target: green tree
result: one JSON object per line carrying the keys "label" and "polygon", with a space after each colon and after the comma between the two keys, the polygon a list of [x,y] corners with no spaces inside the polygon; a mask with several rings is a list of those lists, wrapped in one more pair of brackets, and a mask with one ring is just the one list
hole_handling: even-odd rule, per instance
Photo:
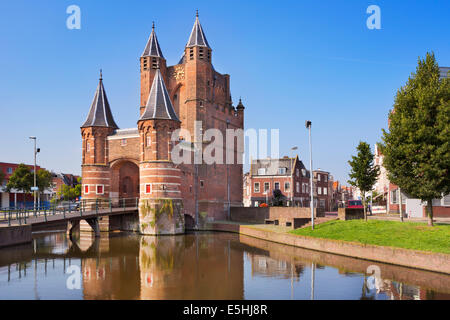
{"label": "green tree", "polygon": [[0,187],[2,185],[5,178],[5,173],[2,171],[0,171]]}
{"label": "green tree", "polygon": [[51,187],[52,187],[52,182],[53,178],[52,173],[42,168],[37,171],[36,176],[36,185],[39,189],[39,194],[41,194],[47,189]]}
{"label": "green tree", "polygon": [[432,200],[450,192],[450,79],[439,79],[439,69],[433,53],[428,53],[423,60],[419,58],[416,73],[410,76],[405,86],[399,89],[396,96],[393,110],[389,115],[389,131],[383,130],[383,144],[382,151],[384,155],[384,165],[388,171],[388,176],[390,180],[411,196],[427,202],[428,224],[433,226],[433,213]]}
{"label": "green tree", "polygon": [[23,199],[25,204],[25,193],[29,193],[31,191],[31,187],[34,185],[34,181],[33,174],[28,166],[24,164],[19,164],[16,169],[10,177],[6,186],[6,191],[9,192],[13,189],[15,189],[24,193]]}
{"label": "green tree", "polygon": [[72,187],[68,185],[63,185],[58,193],[58,195],[61,199],[61,197],[65,200],[73,200],[76,198],[81,196],[81,178],[78,178],[77,182],[79,183]]}
{"label": "green tree", "polygon": [[374,164],[374,156],[371,151],[369,145],[365,142],[360,142],[357,148],[357,156],[352,156],[352,160],[348,161],[351,167],[351,171],[349,175],[350,179],[348,183],[358,188],[361,192],[362,196],[362,200],[364,208],[364,218],[367,222],[366,202],[367,204],[366,193],[372,190],[375,183],[379,174],[379,167]]}

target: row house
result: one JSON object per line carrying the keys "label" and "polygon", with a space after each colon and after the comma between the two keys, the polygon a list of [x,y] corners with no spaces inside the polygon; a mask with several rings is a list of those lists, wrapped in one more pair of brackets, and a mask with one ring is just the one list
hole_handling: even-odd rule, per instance
{"label": "row house", "polygon": [[331,198],[332,182],[332,178],[329,172],[320,169],[313,170],[314,196],[315,207],[322,209],[326,211],[330,211],[332,196]]}
{"label": "row house", "polygon": [[61,190],[62,186],[65,185],[70,187],[74,187],[79,183],[78,180],[81,177],[76,175],[71,174],[57,173],[52,173],[52,195],[53,197],[57,195]]}
{"label": "row house", "polygon": [[271,204],[274,190],[280,190],[284,197],[286,206],[298,206],[305,207],[309,206],[310,198],[309,194],[310,182],[310,174],[298,157],[292,158],[286,156],[280,159],[274,159],[270,158],[253,160],[251,162],[250,172],[244,175],[244,203],[248,206],[258,206],[264,203]]}

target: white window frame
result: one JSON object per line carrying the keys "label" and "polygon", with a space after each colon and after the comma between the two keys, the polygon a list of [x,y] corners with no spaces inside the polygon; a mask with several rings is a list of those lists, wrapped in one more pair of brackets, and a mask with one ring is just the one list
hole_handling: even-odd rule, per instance
{"label": "white window frame", "polygon": [[275,181],[274,184],[274,189],[277,189],[276,186],[277,183],[278,185],[278,190],[281,190],[281,187],[279,182],[277,181]]}
{"label": "white window frame", "polygon": [[[152,184],[150,183],[146,183],[144,186],[144,194],[152,194]],[[150,192],[147,192],[147,186],[150,186]]]}
{"label": "white window frame", "polygon": [[[95,193],[98,195],[104,195],[105,191],[105,189],[104,184],[97,184],[95,188]],[[98,191],[98,187],[102,187],[102,193],[99,193]]]}
{"label": "white window frame", "polygon": [[260,184],[259,182],[255,182],[254,185],[254,190],[253,188],[254,193],[260,193]]}
{"label": "white window frame", "polygon": [[287,170],[286,169],[285,167],[280,167],[282,168],[278,168],[278,173],[281,175],[285,175]]}
{"label": "white window frame", "polygon": [[[264,182],[264,190],[263,188],[264,192],[269,192],[270,190],[270,182]],[[268,186],[266,190],[266,183]]]}
{"label": "white window frame", "polygon": [[296,192],[299,193],[300,193],[300,183],[298,182],[296,182]]}
{"label": "white window frame", "polygon": [[[290,191],[290,181],[289,183],[288,181],[284,183],[284,190],[285,192]],[[288,185],[288,188],[286,188],[286,185]]]}
{"label": "white window frame", "polygon": [[86,152],[90,152],[90,143],[88,142],[86,142]]}
{"label": "white window frame", "polygon": [[146,147],[150,147],[152,144],[152,142],[151,135],[147,135],[146,138]]}
{"label": "white window frame", "polygon": [[204,188],[205,184],[204,185],[204,180],[200,180],[200,187],[203,188]]}
{"label": "white window frame", "polygon": [[318,194],[321,195],[322,195],[322,187],[318,187]]}
{"label": "white window frame", "polygon": [[[83,186],[83,194],[89,194],[91,191],[90,185],[86,184],[84,185]],[[88,187],[88,192],[86,192],[86,187]]]}
{"label": "white window frame", "polygon": [[266,169],[264,168],[259,168],[258,171],[258,175],[265,175],[266,173]]}
{"label": "white window frame", "polygon": [[327,187],[324,187],[323,190],[323,194],[326,195],[327,195]]}
{"label": "white window frame", "polygon": [[13,171],[12,167],[7,167],[7,171],[6,169],[7,173],[8,174],[12,174],[13,172]]}

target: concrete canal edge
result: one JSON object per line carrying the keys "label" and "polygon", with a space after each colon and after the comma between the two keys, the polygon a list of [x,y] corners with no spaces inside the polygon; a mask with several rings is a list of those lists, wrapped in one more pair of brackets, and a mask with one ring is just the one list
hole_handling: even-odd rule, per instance
{"label": "concrete canal edge", "polygon": [[261,229],[256,226],[227,223],[217,223],[211,222],[203,230],[230,232],[237,233],[265,240],[288,245],[298,247],[361,259],[414,268],[449,274],[450,274],[450,255],[441,253],[428,252],[408,249],[372,245],[336,240],[302,236],[279,232]]}
{"label": "concrete canal edge", "polygon": [[0,227],[0,248],[10,246],[27,243],[32,243],[32,229],[31,225],[23,225],[21,226],[10,226]]}

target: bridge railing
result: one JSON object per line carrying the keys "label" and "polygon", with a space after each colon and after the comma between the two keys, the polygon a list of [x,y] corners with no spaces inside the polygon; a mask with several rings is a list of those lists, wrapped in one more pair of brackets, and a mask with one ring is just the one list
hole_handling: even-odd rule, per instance
{"label": "bridge railing", "polygon": [[72,203],[68,205],[54,204],[47,206],[37,207],[37,209],[8,207],[9,208],[0,208],[0,223],[8,223],[8,227],[14,222],[20,225],[27,224],[30,218],[43,217],[45,222],[47,222],[49,216],[62,215],[65,220],[67,214],[78,213],[81,217],[84,214],[96,212],[97,214],[101,211],[103,213],[107,210],[112,211],[119,208],[125,210],[136,208],[138,208],[139,198],[111,198],[109,199],[84,199],[77,203]]}

